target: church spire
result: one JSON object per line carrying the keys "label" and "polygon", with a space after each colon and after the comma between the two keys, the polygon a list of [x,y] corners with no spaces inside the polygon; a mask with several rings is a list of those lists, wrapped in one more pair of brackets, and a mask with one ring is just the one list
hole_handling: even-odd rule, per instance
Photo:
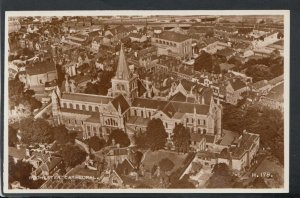
{"label": "church spire", "polygon": [[128,67],[127,64],[125,56],[123,49],[123,44],[121,44],[121,49],[120,49],[118,65],[116,72],[116,78],[124,80],[129,80],[130,78],[130,72]]}

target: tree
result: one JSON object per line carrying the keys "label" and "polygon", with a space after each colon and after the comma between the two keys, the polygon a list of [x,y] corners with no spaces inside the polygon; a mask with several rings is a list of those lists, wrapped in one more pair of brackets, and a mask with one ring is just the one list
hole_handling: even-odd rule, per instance
{"label": "tree", "polygon": [[207,187],[210,188],[231,188],[234,184],[236,180],[236,178],[232,173],[227,164],[223,163],[219,163],[215,165],[212,171],[213,175],[209,178]]}
{"label": "tree", "polygon": [[77,165],[78,165],[85,161],[87,154],[86,152],[79,147],[75,145],[67,144],[62,148],[62,156],[67,166],[74,167]]}
{"label": "tree", "polygon": [[116,129],[112,131],[109,136],[108,144],[112,144],[112,140],[114,139],[115,143],[120,145],[122,147],[126,147],[130,145],[130,140],[128,136],[125,132],[120,129]]}
{"label": "tree", "polygon": [[146,143],[148,147],[152,150],[156,150],[163,149],[167,141],[167,138],[168,136],[166,132],[163,124],[160,118],[156,119],[153,119],[148,122],[148,124],[145,134],[146,132]]}
{"label": "tree", "polygon": [[189,151],[189,149],[190,143],[189,145],[190,138],[190,134],[183,125],[183,124],[179,123],[181,124],[176,124],[174,129],[173,130],[173,137],[172,135],[173,141],[174,143],[177,151],[179,152],[183,152],[185,153]]}
{"label": "tree", "polygon": [[98,138],[100,137],[94,136],[88,139],[88,143],[89,147],[95,151],[98,151],[104,147],[106,143],[105,140]]}
{"label": "tree", "polygon": [[202,70],[206,71],[211,72],[212,70],[213,63],[212,56],[208,53],[204,51],[201,51],[200,56],[195,59],[194,68],[195,71],[204,71]]}
{"label": "tree", "polygon": [[21,133],[20,134],[21,138],[21,142],[26,143],[24,144],[43,143],[49,143],[53,142],[54,138],[52,128],[46,120],[39,118],[35,120],[32,118],[25,118],[20,121],[20,129]]}
{"label": "tree", "polygon": [[9,127],[8,131],[9,135],[8,133],[9,146],[13,146],[11,147],[16,146],[14,145],[18,142],[17,131],[17,130],[10,126]]}
{"label": "tree", "polygon": [[24,90],[24,83],[23,83],[17,79],[17,76],[15,79],[11,80],[10,79],[8,85],[9,91],[8,89],[9,98],[9,102],[11,107],[16,106],[20,104],[21,97]]}
{"label": "tree", "polygon": [[31,173],[32,169],[33,166],[27,162],[20,161],[20,160],[15,164],[12,158],[10,156],[9,161],[9,177],[10,183],[15,181],[19,181],[22,186],[29,187],[32,181],[30,178]]}
{"label": "tree", "polygon": [[93,82],[88,82],[86,85],[86,90],[85,88],[84,93],[89,94],[96,94],[94,95],[98,94],[97,88],[96,88],[95,84],[91,83]]}
{"label": "tree", "polygon": [[170,188],[195,188],[195,185],[191,182],[188,180],[188,175],[185,175],[182,179],[173,181],[169,187]]}
{"label": "tree", "polygon": [[175,165],[169,158],[164,158],[159,161],[159,166],[162,171],[169,171],[173,169]]}
{"label": "tree", "polygon": [[70,141],[70,139],[68,131],[64,125],[61,125],[53,127],[54,137],[54,139],[58,142],[56,143],[63,144],[64,144]]}

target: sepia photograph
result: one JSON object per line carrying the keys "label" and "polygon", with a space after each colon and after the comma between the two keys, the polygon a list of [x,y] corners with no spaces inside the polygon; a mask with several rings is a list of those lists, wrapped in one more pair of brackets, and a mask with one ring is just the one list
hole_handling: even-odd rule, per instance
{"label": "sepia photograph", "polygon": [[97,11],[5,11],[5,41],[4,148],[4,192],[11,193],[59,193],[150,192],[185,192],[189,193],[226,192],[289,192],[289,55],[290,13],[286,10],[217,10],[213,11],[189,10],[160,11],[124,10],[120,11],[101,10]]}

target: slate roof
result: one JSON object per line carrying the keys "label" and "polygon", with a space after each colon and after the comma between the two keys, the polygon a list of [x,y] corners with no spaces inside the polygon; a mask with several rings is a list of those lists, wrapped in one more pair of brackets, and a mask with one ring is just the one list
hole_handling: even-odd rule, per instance
{"label": "slate roof", "polygon": [[244,82],[237,78],[233,79],[232,79],[229,81],[231,85],[234,90],[235,91],[245,87],[246,85]]}
{"label": "slate roof", "polygon": [[128,103],[124,97],[124,96],[120,94],[120,95],[114,98],[111,102],[114,107],[118,112],[119,104],[121,108],[121,113],[123,113],[130,107]]}
{"label": "slate roof", "polygon": [[173,102],[169,102],[162,110],[164,113],[170,117],[174,117],[173,116],[176,112],[185,113],[190,113],[190,114],[194,113],[194,108],[196,109],[196,113],[199,114],[203,114],[203,115],[208,113],[209,111],[210,106],[208,105],[195,104],[193,103],[179,102],[171,101]]}
{"label": "slate roof", "polygon": [[29,75],[33,75],[44,74],[46,73],[55,71],[56,69],[54,62],[46,61],[42,62],[38,62],[36,63],[32,66],[30,66],[26,67],[26,73]]}
{"label": "slate roof", "polygon": [[229,48],[223,48],[225,49],[218,50],[216,53],[216,55],[227,57],[231,55],[233,55],[234,52],[235,51]]}
{"label": "slate roof", "polygon": [[177,42],[182,42],[190,38],[189,36],[175,32],[169,31],[164,31],[160,34],[159,38],[161,39]]}
{"label": "slate roof", "polygon": [[127,121],[128,124],[133,124],[141,126],[147,126],[147,125],[150,120],[149,118],[145,118],[138,116],[131,116]]}
{"label": "slate roof", "polygon": [[187,99],[187,97],[183,94],[181,92],[177,92],[176,94],[169,98],[171,99],[168,100],[173,101],[185,102]]}
{"label": "slate roof", "polygon": [[234,158],[241,158],[246,151],[250,149],[253,143],[259,136],[258,134],[257,134],[246,133],[242,134],[242,137],[240,141],[240,146],[233,149],[232,156]]}
{"label": "slate roof", "polygon": [[62,99],[77,101],[89,102],[93,103],[97,103],[108,104],[113,98],[105,96],[95,95],[88,94],[76,93],[65,93],[62,95]]}
{"label": "slate roof", "polygon": [[164,101],[148,99],[140,98],[135,98],[132,103],[132,106],[135,107],[143,107],[151,109],[159,109],[165,106],[168,102],[169,101]]}

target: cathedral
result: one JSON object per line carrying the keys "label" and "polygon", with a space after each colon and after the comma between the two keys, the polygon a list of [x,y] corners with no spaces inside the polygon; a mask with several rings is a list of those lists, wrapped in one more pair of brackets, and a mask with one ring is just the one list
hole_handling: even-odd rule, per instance
{"label": "cathedral", "polygon": [[[170,142],[175,124],[181,123],[186,127],[189,132],[214,136],[218,138],[221,136],[221,106],[214,102],[211,91],[204,91],[201,96],[197,96],[198,100],[192,101],[188,101],[176,100],[176,96],[165,100],[159,100],[143,96],[139,97],[138,90],[138,82],[139,77],[136,73],[131,72],[127,64],[126,58],[122,46],[120,50],[118,64],[115,76],[111,79],[112,85],[107,96],[78,93],[75,92],[68,80],[64,83],[62,91],[58,88],[52,92],[52,108],[54,120],[56,124],[64,124],[69,130],[82,131],[83,140],[95,136],[106,139],[112,130],[117,129],[121,129],[127,133],[131,138],[134,133],[144,132],[149,121],[154,118],[159,118],[161,119],[168,134],[168,139]],[[181,94],[179,92],[175,95]]]}

